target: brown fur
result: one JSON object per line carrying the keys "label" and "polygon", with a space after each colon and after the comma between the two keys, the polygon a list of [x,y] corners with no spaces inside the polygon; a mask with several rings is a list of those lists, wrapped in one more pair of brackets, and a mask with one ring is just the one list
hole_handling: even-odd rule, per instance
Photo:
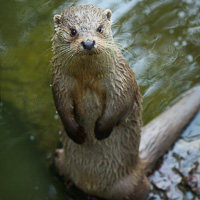
{"label": "brown fur", "polygon": [[[140,135],[142,122],[141,113],[141,99],[139,89],[135,79],[135,75],[113,40],[111,28],[111,10],[104,10],[92,5],[85,6],[77,6],[69,8],[60,15],[54,16],[55,26],[55,33],[53,39],[53,75],[52,86],[55,104],[64,126],[63,137],[64,148],[60,152],[57,161],[57,166],[59,170],[67,179],[71,179],[74,183],[86,193],[105,198],[118,200],[125,199],[146,199],[148,192],[148,181],[144,173],[144,168],[141,160],[139,156]],[[82,43],[88,40],[95,41],[95,46],[90,50],[83,48]],[[70,35],[73,29],[78,30],[75,36]],[[101,26],[103,30],[102,34],[96,30]]]}

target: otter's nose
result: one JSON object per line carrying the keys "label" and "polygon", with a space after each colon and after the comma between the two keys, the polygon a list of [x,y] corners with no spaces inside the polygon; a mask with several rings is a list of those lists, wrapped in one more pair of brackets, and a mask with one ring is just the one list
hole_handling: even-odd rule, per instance
{"label": "otter's nose", "polygon": [[84,42],[82,42],[82,44],[84,48],[84,49],[91,50],[93,47],[94,49],[95,41],[88,40]]}

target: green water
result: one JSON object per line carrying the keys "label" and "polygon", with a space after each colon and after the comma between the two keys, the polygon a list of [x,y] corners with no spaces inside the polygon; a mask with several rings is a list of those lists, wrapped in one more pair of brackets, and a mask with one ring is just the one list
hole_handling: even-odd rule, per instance
{"label": "green water", "polygon": [[[135,72],[143,97],[143,105],[144,109],[143,116],[145,124],[163,111],[179,98],[181,94],[196,84],[200,82],[200,0],[138,0],[92,1],[33,0],[0,0],[0,118],[0,200],[53,200],[70,199],[59,180],[52,173],[49,168],[54,152],[59,142],[59,131],[61,127],[60,121],[55,109],[51,92],[51,67],[50,60],[52,55],[51,48],[51,39],[53,35],[53,16],[72,5],[93,3],[104,9],[109,8],[113,11],[113,33],[116,41],[123,50],[124,55]],[[191,140],[197,140],[200,134]]]}

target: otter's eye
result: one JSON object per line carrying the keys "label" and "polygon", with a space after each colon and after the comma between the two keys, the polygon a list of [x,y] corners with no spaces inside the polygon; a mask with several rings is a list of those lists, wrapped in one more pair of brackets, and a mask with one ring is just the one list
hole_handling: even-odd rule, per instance
{"label": "otter's eye", "polygon": [[103,32],[103,29],[100,25],[97,30],[100,34],[101,33]]}
{"label": "otter's eye", "polygon": [[72,29],[71,32],[71,36],[74,37],[77,33],[76,29]]}

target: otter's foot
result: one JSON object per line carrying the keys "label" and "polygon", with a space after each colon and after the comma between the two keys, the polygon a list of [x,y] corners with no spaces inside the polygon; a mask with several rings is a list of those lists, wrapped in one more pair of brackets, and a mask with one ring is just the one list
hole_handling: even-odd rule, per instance
{"label": "otter's foot", "polygon": [[56,149],[55,153],[56,155],[56,157],[61,157],[61,156],[63,153],[63,149]]}
{"label": "otter's foot", "polygon": [[73,186],[74,186],[73,182],[68,178],[66,171],[66,166],[64,158],[65,158],[64,155],[64,150],[62,149],[57,149],[55,152],[56,157],[55,159],[55,163],[58,173],[59,177],[60,175],[61,180],[64,184],[66,187],[66,189],[68,189],[72,187]]}
{"label": "otter's foot", "polygon": [[60,176],[63,175],[65,176],[66,172],[66,169],[64,157],[64,150],[62,149],[57,149],[55,153],[56,154],[55,163],[56,167],[58,170],[58,172]]}

